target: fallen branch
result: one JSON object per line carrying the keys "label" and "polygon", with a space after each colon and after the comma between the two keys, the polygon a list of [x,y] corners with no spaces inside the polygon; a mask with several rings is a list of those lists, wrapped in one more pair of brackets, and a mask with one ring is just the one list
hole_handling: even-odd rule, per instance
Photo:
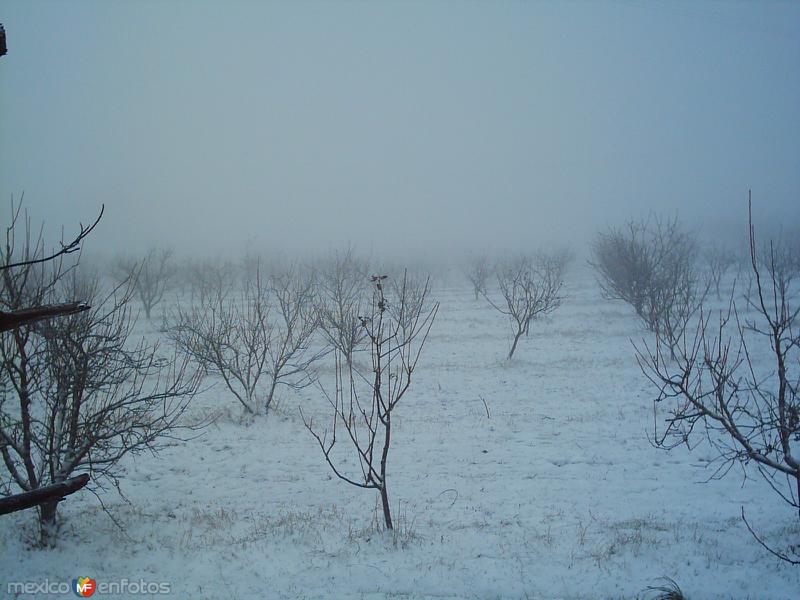
{"label": "fallen branch", "polygon": [[0,498],[0,515],[7,514],[34,507],[44,503],[63,500],[68,495],[72,494],[85,486],[89,481],[89,474],[81,474],[81,475],[68,479],[63,482],[50,485],[31,491]]}
{"label": "fallen branch", "polygon": [[0,311],[0,331],[6,331],[41,320],[53,317],[70,315],[75,313],[82,312],[91,308],[88,304],[80,302],[71,302],[23,309],[7,312]]}

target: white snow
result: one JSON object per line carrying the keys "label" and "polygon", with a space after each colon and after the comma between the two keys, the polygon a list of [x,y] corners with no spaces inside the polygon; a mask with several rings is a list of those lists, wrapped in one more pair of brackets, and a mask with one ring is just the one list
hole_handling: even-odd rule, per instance
{"label": "white snow", "polygon": [[[173,597],[182,599],[421,598],[645,598],[644,589],[666,575],[676,580],[689,598],[800,598],[800,569],[779,562],[756,544],[740,520],[743,505],[753,526],[771,542],[786,545],[800,535],[797,516],[755,473],[745,483],[735,468],[724,480],[705,482],[714,469],[701,466],[714,455],[703,445],[692,454],[681,448],[668,452],[653,448],[646,437],[653,425],[653,389],[637,368],[630,340],[644,335],[627,305],[602,299],[589,268],[573,267],[564,289],[568,299],[550,318],[535,322],[511,362],[506,362],[510,330],[504,319],[454,276],[434,289],[441,308],[412,386],[396,414],[388,483],[397,530],[393,535],[376,530],[376,494],[349,486],[331,474],[314,439],[302,426],[297,405],[320,421],[329,419],[323,396],[310,387],[297,394],[283,391],[278,412],[248,421],[240,417],[236,401],[219,385],[199,397],[191,412],[195,418],[221,408],[225,414],[199,438],[170,448],[157,457],[141,456],[126,462],[122,488],[129,504],[112,489],[99,495],[125,531],[120,531],[89,492],[81,492],[61,504],[65,524],[57,549],[32,549],[35,511],[1,518],[0,581],[69,581],[81,575],[105,581],[122,579],[170,582]],[[330,385],[333,371],[328,364],[320,375]]]}

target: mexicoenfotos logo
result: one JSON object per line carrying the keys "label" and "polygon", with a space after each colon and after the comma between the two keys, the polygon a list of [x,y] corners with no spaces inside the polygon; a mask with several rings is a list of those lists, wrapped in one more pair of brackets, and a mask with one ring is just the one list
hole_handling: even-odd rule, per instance
{"label": "mexicoenfotos logo", "polygon": [[67,581],[54,581],[47,579],[40,581],[7,581],[6,586],[7,596],[13,597],[24,596],[58,595],[63,596],[71,590],[76,596],[86,598],[96,594],[101,597],[112,596],[120,596],[127,598],[134,596],[161,595],[167,595],[171,593],[171,583],[166,581],[148,581],[141,578],[137,579],[122,578],[118,580],[106,580],[98,582],[94,579],[89,577],[80,577]]}
{"label": "mexicoenfotos logo", "polygon": [[80,597],[89,597],[93,595],[96,589],[96,581],[88,577],[81,577],[72,580],[72,588],[75,594]]}

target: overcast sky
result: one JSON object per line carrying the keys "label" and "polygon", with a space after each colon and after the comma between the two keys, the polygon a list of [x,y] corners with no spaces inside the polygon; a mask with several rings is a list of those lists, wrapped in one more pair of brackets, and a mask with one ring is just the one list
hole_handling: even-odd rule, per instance
{"label": "overcast sky", "polygon": [[690,224],[724,212],[743,218],[750,187],[758,214],[797,219],[800,208],[800,4],[669,2],[524,3],[512,2],[290,2],[4,2],[0,6],[10,49],[0,61],[0,190],[5,224],[10,197],[23,191],[32,216],[71,229],[79,220],[90,221],[104,202],[107,213],[93,244],[119,251],[158,242],[201,251],[240,250],[247,245],[290,253],[352,242],[363,248],[437,252],[474,246],[513,249],[584,238],[595,228],[653,211],[676,211]]}

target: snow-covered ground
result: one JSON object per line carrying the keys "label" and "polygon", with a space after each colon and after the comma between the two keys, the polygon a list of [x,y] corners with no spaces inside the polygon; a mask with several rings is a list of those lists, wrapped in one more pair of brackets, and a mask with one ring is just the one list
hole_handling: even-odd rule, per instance
{"label": "snow-covered ground", "polygon": [[[669,452],[652,448],[646,436],[653,426],[652,389],[638,369],[630,341],[644,335],[630,309],[622,303],[603,300],[589,269],[576,265],[566,283],[564,305],[548,318],[536,322],[512,361],[506,362],[510,332],[504,317],[473,297],[470,288],[454,276],[434,289],[441,307],[413,385],[396,414],[388,482],[397,530],[390,535],[376,527],[376,494],[349,486],[333,476],[298,414],[298,405],[318,419],[327,419],[327,405],[318,391],[283,392],[278,411],[266,418],[241,419],[236,401],[219,385],[199,397],[192,411],[195,417],[223,408],[225,413],[197,439],[126,463],[122,489],[129,504],[111,490],[100,497],[125,530],[119,530],[90,493],[81,492],[60,505],[66,523],[56,550],[30,549],[35,512],[18,513],[1,519],[0,597],[7,581],[69,581],[81,575],[104,581],[126,579],[171,583],[172,597],[184,599],[421,598],[646,598],[645,588],[666,575],[677,581],[689,598],[800,598],[800,569],[779,562],[754,543],[739,516],[744,505],[754,526],[768,539],[783,543],[800,535],[796,514],[757,476],[744,484],[736,470],[721,481],[706,482],[712,471],[701,466],[714,456],[702,447],[690,454],[683,447]],[[322,369],[323,382],[332,378],[330,366]]]}

